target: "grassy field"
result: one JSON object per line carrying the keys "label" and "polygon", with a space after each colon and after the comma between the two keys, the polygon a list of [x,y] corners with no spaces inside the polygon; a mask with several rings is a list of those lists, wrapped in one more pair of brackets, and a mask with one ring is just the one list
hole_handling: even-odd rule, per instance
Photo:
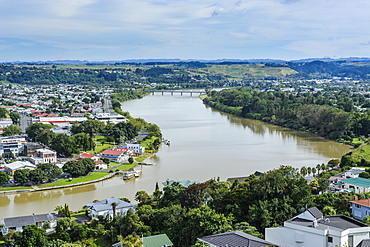
{"label": "grassy field", "polygon": [[41,188],[48,187],[61,186],[74,184],[82,182],[85,182],[98,179],[103,177],[109,174],[110,173],[102,172],[93,172],[83,177],[74,178],[70,181],[69,179],[60,179],[54,182],[50,183],[46,183],[39,186],[37,186]]}
{"label": "grassy field", "polygon": [[15,187],[0,187],[0,191],[8,191],[21,190],[32,189],[32,187],[26,187],[19,186]]}
{"label": "grassy field", "polygon": [[231,65],[213,65],[209,67],[200,69],[198,70],[206,73],[221,74],[228,76],[235,79],[240,78],[247,76],[258,77],[265,77],[270,76],[279,77],[283,77],[287,75],[296,74],[297,72],[289,68],[285,67],[266,67],[261,64],[235,64]]}
{"label": "grassy field", "polygon": [[364,159],[368,161],[370,160],[370,144],[365,144],[356,149],[352,152],[352,156],[357,160],[361,161],[361,159]]}

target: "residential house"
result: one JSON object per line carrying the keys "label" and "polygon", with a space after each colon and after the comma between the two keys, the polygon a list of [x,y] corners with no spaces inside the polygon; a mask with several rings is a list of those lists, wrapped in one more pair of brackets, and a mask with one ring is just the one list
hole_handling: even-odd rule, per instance
{"label": "residential house", "polygon": [[166,234],[158,234],[160,235],[156,235],[145,237],[143,237],[142,240],[143,244],[142,247],[169,247],[173,246],[173,244]]}
{"label": "residential house", "polygon": [[128,153],[128,149],[120,148],[113,148],[115,149],[110,149],[106,150],[101,153],[101,158],[108,158],[110,161],[119,163],[122,162],[127,161],[128,157],[129,157]]}
{"label": "residential house", "polygon": [[113,217],[113,207],[114,209],[113,203],[116,203],[115,210],[116,215],[126,215],[128,210],[130,209],[134,210],[135,213],[136,211],[136,207],[129,203],[121,200],[114,197],[113,197],[97,202],[87,203],[87,207],[90,211],[89,216],[94,219],[97,219],[100,214],[104,217]]}
{"label": "residential house", "polygon": [[2,221],[2,226],[1,231],[3,235],[7,234],[9,230],[23,231],[23,230],[26,226],[35,225],[41,228],[45,222],[49,222],[50,224],[50,228],[55,228],[57,224],[57,221],[62,217],[60,216],[59,216],[54,213],[51,213],[47,214],[41,214],[37,215],[33,214],[28,216],[24,216],[7,218],[3,218]]}
{"label": "residential house", "polygon": [[284,226],[273,228],[265,228],[265,239],[270,242],[286,247],[313,247],[334,247],[355,246],[365,239],[369,238],[370,227],[362,222],[344,215],[328,216],[323,216],[322,212],[315,207],[313,207],[306,210],[297,216],[284,222]]}
{"label": "residential house", "polygon": [[219,234],[212,235],[199,238],[197,239],[207,244],[211,247],[218,247],[237,246],[250,247],[277,246],[279,246],[273,243],[254,236],[240,231],[234,231],[230,232],[227,232]]}
{"label": "residential house", "polygon": [[37,168],[36,165],[33,164],[28,161],[16,161],[11,163],[5,164],[4,170],[8,175],[13,176],[15,171],[18,170],[25,169],[29,170],[33,170]]}
{"label": "residential house", "polygon": [[127,144],[127,148],[131,150],[132,150],[135,155],[139,155],[143,153],[145,153],[145,147],[141,146],[143,145],[137,144]]}
{"label": "residential house", "polygon": [[346,189],[352,191],[353,191],[356,193],[365,193],[370,191],[370,179],[369,179],[358,177],[354,178],[350,178],[342,180],[341,179],[342,184],[343,182],[342,189]]}
{"label": "residential house", "polygon": [[99,160],[99,156],[98,158],[97,156],[86,153],[81,153],[80,155],[80,159],[81,158],[85,159],[83,158],[89,158],[95,161],[98,161]]}
{"label": "residential house", "polygon": [[352,205],[352,216],[357,219],[359,220],[363,220],[365,217],[370,215],[370,198],[366,199],[365,199],[350,201]]}
{"label": "residential house", "polygon": [[365,168],[352,168],[348,171],[346,171],[341,173],[337,175],[337,177],[346,178],[354,178],[359,177],[359,174],[366,171]]}
{"label": "residential house", "polygon": [[25,142],[26,144],[26,136],[6,136],[0,138],[0,155],[7,157],[9,157],[10,153],[12,153],[16,156],[21,155],[19,154],[23,153],[24,147]]}
{"label": "residential house", "polygon": [[57,154],[55,151],[45,148],[41,148],[43,149],[39,149],[35,150],[35,152],[34,156],[30,157],[29,159],[31,163],[37,165],[37,164],[48,163],[56,163],[57,161]]}

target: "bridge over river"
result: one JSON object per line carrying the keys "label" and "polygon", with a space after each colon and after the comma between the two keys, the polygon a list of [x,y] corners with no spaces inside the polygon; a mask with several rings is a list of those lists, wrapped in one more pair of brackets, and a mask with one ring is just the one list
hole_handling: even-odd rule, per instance
{"label": "bridge over river", "polygon": [[152,94],[153,95],[155,95],[155,93],[164,95],[165,93],[168,94],[174,95],[175,94],[182,94],[180,95],[186,94],[190,94],[191,97],[193,94],[197,94],[199,95],[207,93],[204,91],[206,90],[146,90],[143,92],[148,92]]}

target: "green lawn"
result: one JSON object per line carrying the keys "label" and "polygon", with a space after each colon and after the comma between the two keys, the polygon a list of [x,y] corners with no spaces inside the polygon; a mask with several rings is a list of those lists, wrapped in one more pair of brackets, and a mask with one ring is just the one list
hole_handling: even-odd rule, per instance
{"label": "green lawn", "polygon": [[82,182],[85,182],[101,178],[109,174],[110,173],[102,172],[93,172],[83,177],[73,178],[72,181],[69,181],[69,179],[60,179],[54,182],[50,183],[43,184],[39,186],[37,186],[41,188],[48,187],[61,186],[74,184]]}
{"label": "green lawn", "polygon": [[32,187],[27,187],[18,186],[14,187],[0,187],[0,191],[8,191],[19,190],[32,189]]}

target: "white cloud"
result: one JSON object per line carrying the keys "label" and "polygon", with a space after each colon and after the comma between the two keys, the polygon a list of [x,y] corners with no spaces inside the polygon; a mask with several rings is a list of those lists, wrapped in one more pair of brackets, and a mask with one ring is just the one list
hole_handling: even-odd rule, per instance
{"label": "white cloud", "polygon": [[[206,58],[210,57],[251,58],[251,53],[256,58],[270,53],[285,57],[276,57],[289,59],[290,54],[305,56],[330,56],[354,53],[359,54],[363,52],[363,56],[370,56],[369,50],[365,44],[369,41],[369,32],[370,18],[367,12],[370,6],[369,0],[358,0],[350,2],[346,0],[204,0],[109,0],[1,0],[0,4],[1,38],[11,38],[55,48],[60,56],[62,51],[69,55],[73,53],[92,57],[98,54],[104,59],[108,59],[112,54],[123,59],[127,56],[140,58],[146,51],[146,57],[172,57],[189,58],[202,55]],[[97,49],[109,50],[105,58],[103,52]],[[54,56],[50,51],[43,56]]]}

